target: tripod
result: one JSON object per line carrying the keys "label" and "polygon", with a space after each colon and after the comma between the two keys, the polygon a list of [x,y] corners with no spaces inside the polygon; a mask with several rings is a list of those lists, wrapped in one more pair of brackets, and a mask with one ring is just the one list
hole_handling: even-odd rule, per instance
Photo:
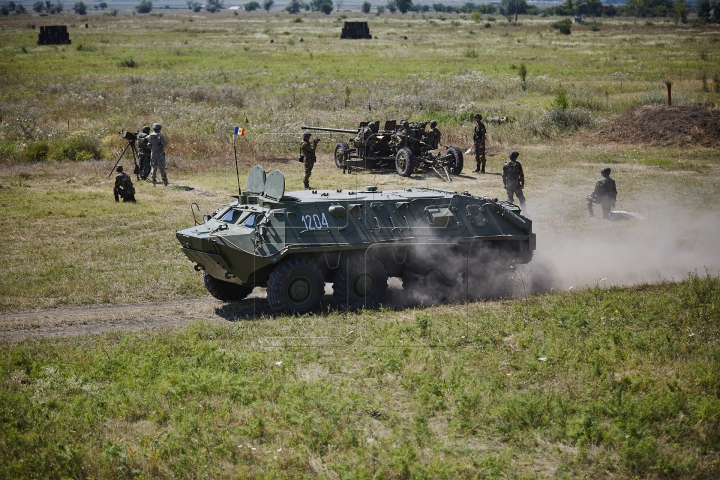
{"label": "tripod", "polygon": [[122,137],[128,140],[127,144],[125,146],[122,150],[120,154],[116,163],[111,170],[108,176],[110,178],[113,172],[119,163],[128,148],[131,150],[135,167],[134,172],[137,177],[137,181],[140,181],[140,168],[137,161],[139,157],[138,151],[135,143],[137,139],[137,134],[132,132],[124,131],[119,132]]}

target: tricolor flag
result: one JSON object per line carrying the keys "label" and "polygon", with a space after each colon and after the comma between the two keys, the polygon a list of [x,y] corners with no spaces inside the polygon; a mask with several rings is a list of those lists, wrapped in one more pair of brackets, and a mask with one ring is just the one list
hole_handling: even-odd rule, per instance
{"label": "tricolor flag", "polygon": [[236,135],[244,136],[246,131],[244,128],[236,127],[238,126],[234,127],[234,135],[238,136]]}

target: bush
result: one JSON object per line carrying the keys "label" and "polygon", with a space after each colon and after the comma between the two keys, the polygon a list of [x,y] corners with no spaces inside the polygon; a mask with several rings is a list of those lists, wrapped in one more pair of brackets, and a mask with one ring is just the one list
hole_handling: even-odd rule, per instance
{"label": "bush", "polygon": [[554,108],[543,115],[538,122],[539,130],[547,133],[550,129],[562,132],[576,131],[581,128],[589,128],[595,126],[595,121],[591,114],[588,110],[580,108]]}
{"label": "bush", "polygon": [[132,68],[137,68],[139,65],[138,61],[137,63],[131,56],[131,58],[123,60],[122,60],[117,64],[121,67]]}
{"label": "bush", "polygon": [[567,18],[562,20],[550,23],[550,25],[553,29],[557,29],[561,34],[569,35],[571,32],[572,21]]}
{"label": "bush", "polygon": [[101,150],[98,142],[96,138],[88,133],[80,132],[75,132],[65,138],[54,142],[49,146],[47,154],[47,159],[58,161],[80,161],[97,159],[101,159]]}
{"label": "bush", "polygon": [[24,155],[29,161],[36,162],[46,161],[50,147],[47,141],[37,141],[39,142],[32,143],[27,146],[24,151]]}

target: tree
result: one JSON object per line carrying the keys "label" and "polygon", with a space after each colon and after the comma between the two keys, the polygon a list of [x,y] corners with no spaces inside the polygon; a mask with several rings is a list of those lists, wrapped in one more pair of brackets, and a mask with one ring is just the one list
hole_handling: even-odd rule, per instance
{"label": "tree", "polygon": [[413,5],[412,0],[395,0],[395,4],[398,10],[403,14],[407,13],[407,12],[413,8]]}
{"label": "tree", "polygon": [[152,11],[153,7],[152,1],[148,0],[141,0],[141,2],[134,8],[136,9],[138,13],[149,13]]}
{"label": "tree", "polygon": [[250,12],[258,9],[260,6],[258,2],[253,0],[243,6],[244,10]]}
{"label": "tree", "polygon": [[433,10],[435,10],[435,12],[441,13],[445,12],[445,8],[446,8],[443,4],[439,3],[436,3],[432,5]]}
{"label": "tree", "polygon": [[81,15],[86,15],[87,13],[87,7],[84,2],[80,1],[79,2],[75,2],[73,9],[76,14]]}
{"label": "tree", "polygon": [[344,0],[335,0],[335,4],[336,4],[337,11],[341,11],[340,10],[344,4]]}
{"label": "tree", "polygon": [[208,12],[213,13],[220,11],[223,7],[224,9],[224,0],[206,0],[206,4],[205,7]]}
{"label": "tree", "polygon": [[392,14],[396,13],[397,9],[396,0],[387,0],[386,9]]}
{"label": "tree", "polygon": [[45,7],[44,3],[41,1],[36,1],[32,6],[32,8],[35,12],[40,13],[44,11]]}
{"label": "tree", "polygon": [[274,4],[274,0],[263,0],[262,7],[265,11],[269,13],[270,9],[272,8]]}
{"label": "tree", "polygon": [[716,22],[720,22],[720,0],[703,0],[697,4],[696,10],[698,18],[702,18],[708,21]]}
{"label": "tree", "polygon": [[676,18],[676,20],[682,23],[687,23],[687,17],[688,11],[687,4],[685,0],[676,0],[674,7],[674,11]]}
{"label": "tree", "polygon": [[106,2],[102,2],[98,4],[98,7],[102,10],[104,10],[108,8],[108,4]]}
{"label": "tree", "polygon": [[287,5],[285,9],[285,11],[291,14],[297,14],[301,10],[302,6],[301,2],[298,0],[290,0]]}
{"label": "tree", "polygon": [[15,9],[16,14],[24,14],[26,13],[26,9],[25,8],[22,4],[20,4],[16,6]]}
{"label": "tree", "polygon": [[366,14],[369,14],[371,10],[372,6],[372,4],[368,1],[364,1],[361,6],[361,11]]}
{"label": "tree", "polygon": [[519,14],[523,14],[527,13],[527,5],[526,0],[501,0],[500,5],[500,13],[504,16],[510,20],[513,15]]}
{"label": "tree", "polygon": [[376,7],[377,13],[377,15],[382,15],[384,13],[385,9],[385,7],[381,5]]}
{"label": "tree", "polygon": [[332,2],[328,0],[321,3],[320,7],[320,11],[327,15],[331,14],[333,10],[333,6]]}

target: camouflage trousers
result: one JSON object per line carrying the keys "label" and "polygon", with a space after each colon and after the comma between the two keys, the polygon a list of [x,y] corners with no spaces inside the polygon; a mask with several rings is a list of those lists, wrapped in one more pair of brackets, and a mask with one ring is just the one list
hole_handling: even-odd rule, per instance
{"label": "camouflage trousers", "polygon": [[309,161],[306,159],[304,163],[305,171],[304,179],[303,180],[305,188],[309,188],[309,179],[312,173],[312,170],[314,166],[315,161]]}
{"label": "camouflage trousers", "polygon": [[594,216],[593,207],[593,203],[600,204],[603,214],[603,219],[610,219],[610,213],[615,204],[609,199],[596,199],[591,196],[587,196],[587,204],[590,216]]}
{"label": "camouflage trousers", "polygon": [[475,145],[475,150],[476,170],[485,173],[486,158],[485,145],[481,145],[477,144],[479,145]]}
{"label": "camouflage trousers", "polygon": [[164,152],[153,152],[151,155],[151,179],[154,184],[157,180],[156,178],[157,170],[160,169],[161,176],[163,183],[167,184],[168,180],[166,172],[166,165],[165,156]]}
{"label": "camouflage trousers", "polygon": [[139,167],[139,174],[141,179],[144,180],[147,178],[150,173],[151,169],[151,158],[150,153],[140,152],[139,155],[140,164]]}
{"label": "camouflage trousers", "polygon": [[514,203],[514,195],[516,195],[520,204],[521,208],[525,209],[525,199],[522,188],[518,186],[512,187],[506,187],[507,196],[510,203]]}
{"label": "camouflage trousers", "polygon": [[134,196],[135,192],[133,186],[127,189],[119,187],[114,187],[113,193],[116,203],[121,197],[123,202],[127,202],[136,203],[136,200]]}

